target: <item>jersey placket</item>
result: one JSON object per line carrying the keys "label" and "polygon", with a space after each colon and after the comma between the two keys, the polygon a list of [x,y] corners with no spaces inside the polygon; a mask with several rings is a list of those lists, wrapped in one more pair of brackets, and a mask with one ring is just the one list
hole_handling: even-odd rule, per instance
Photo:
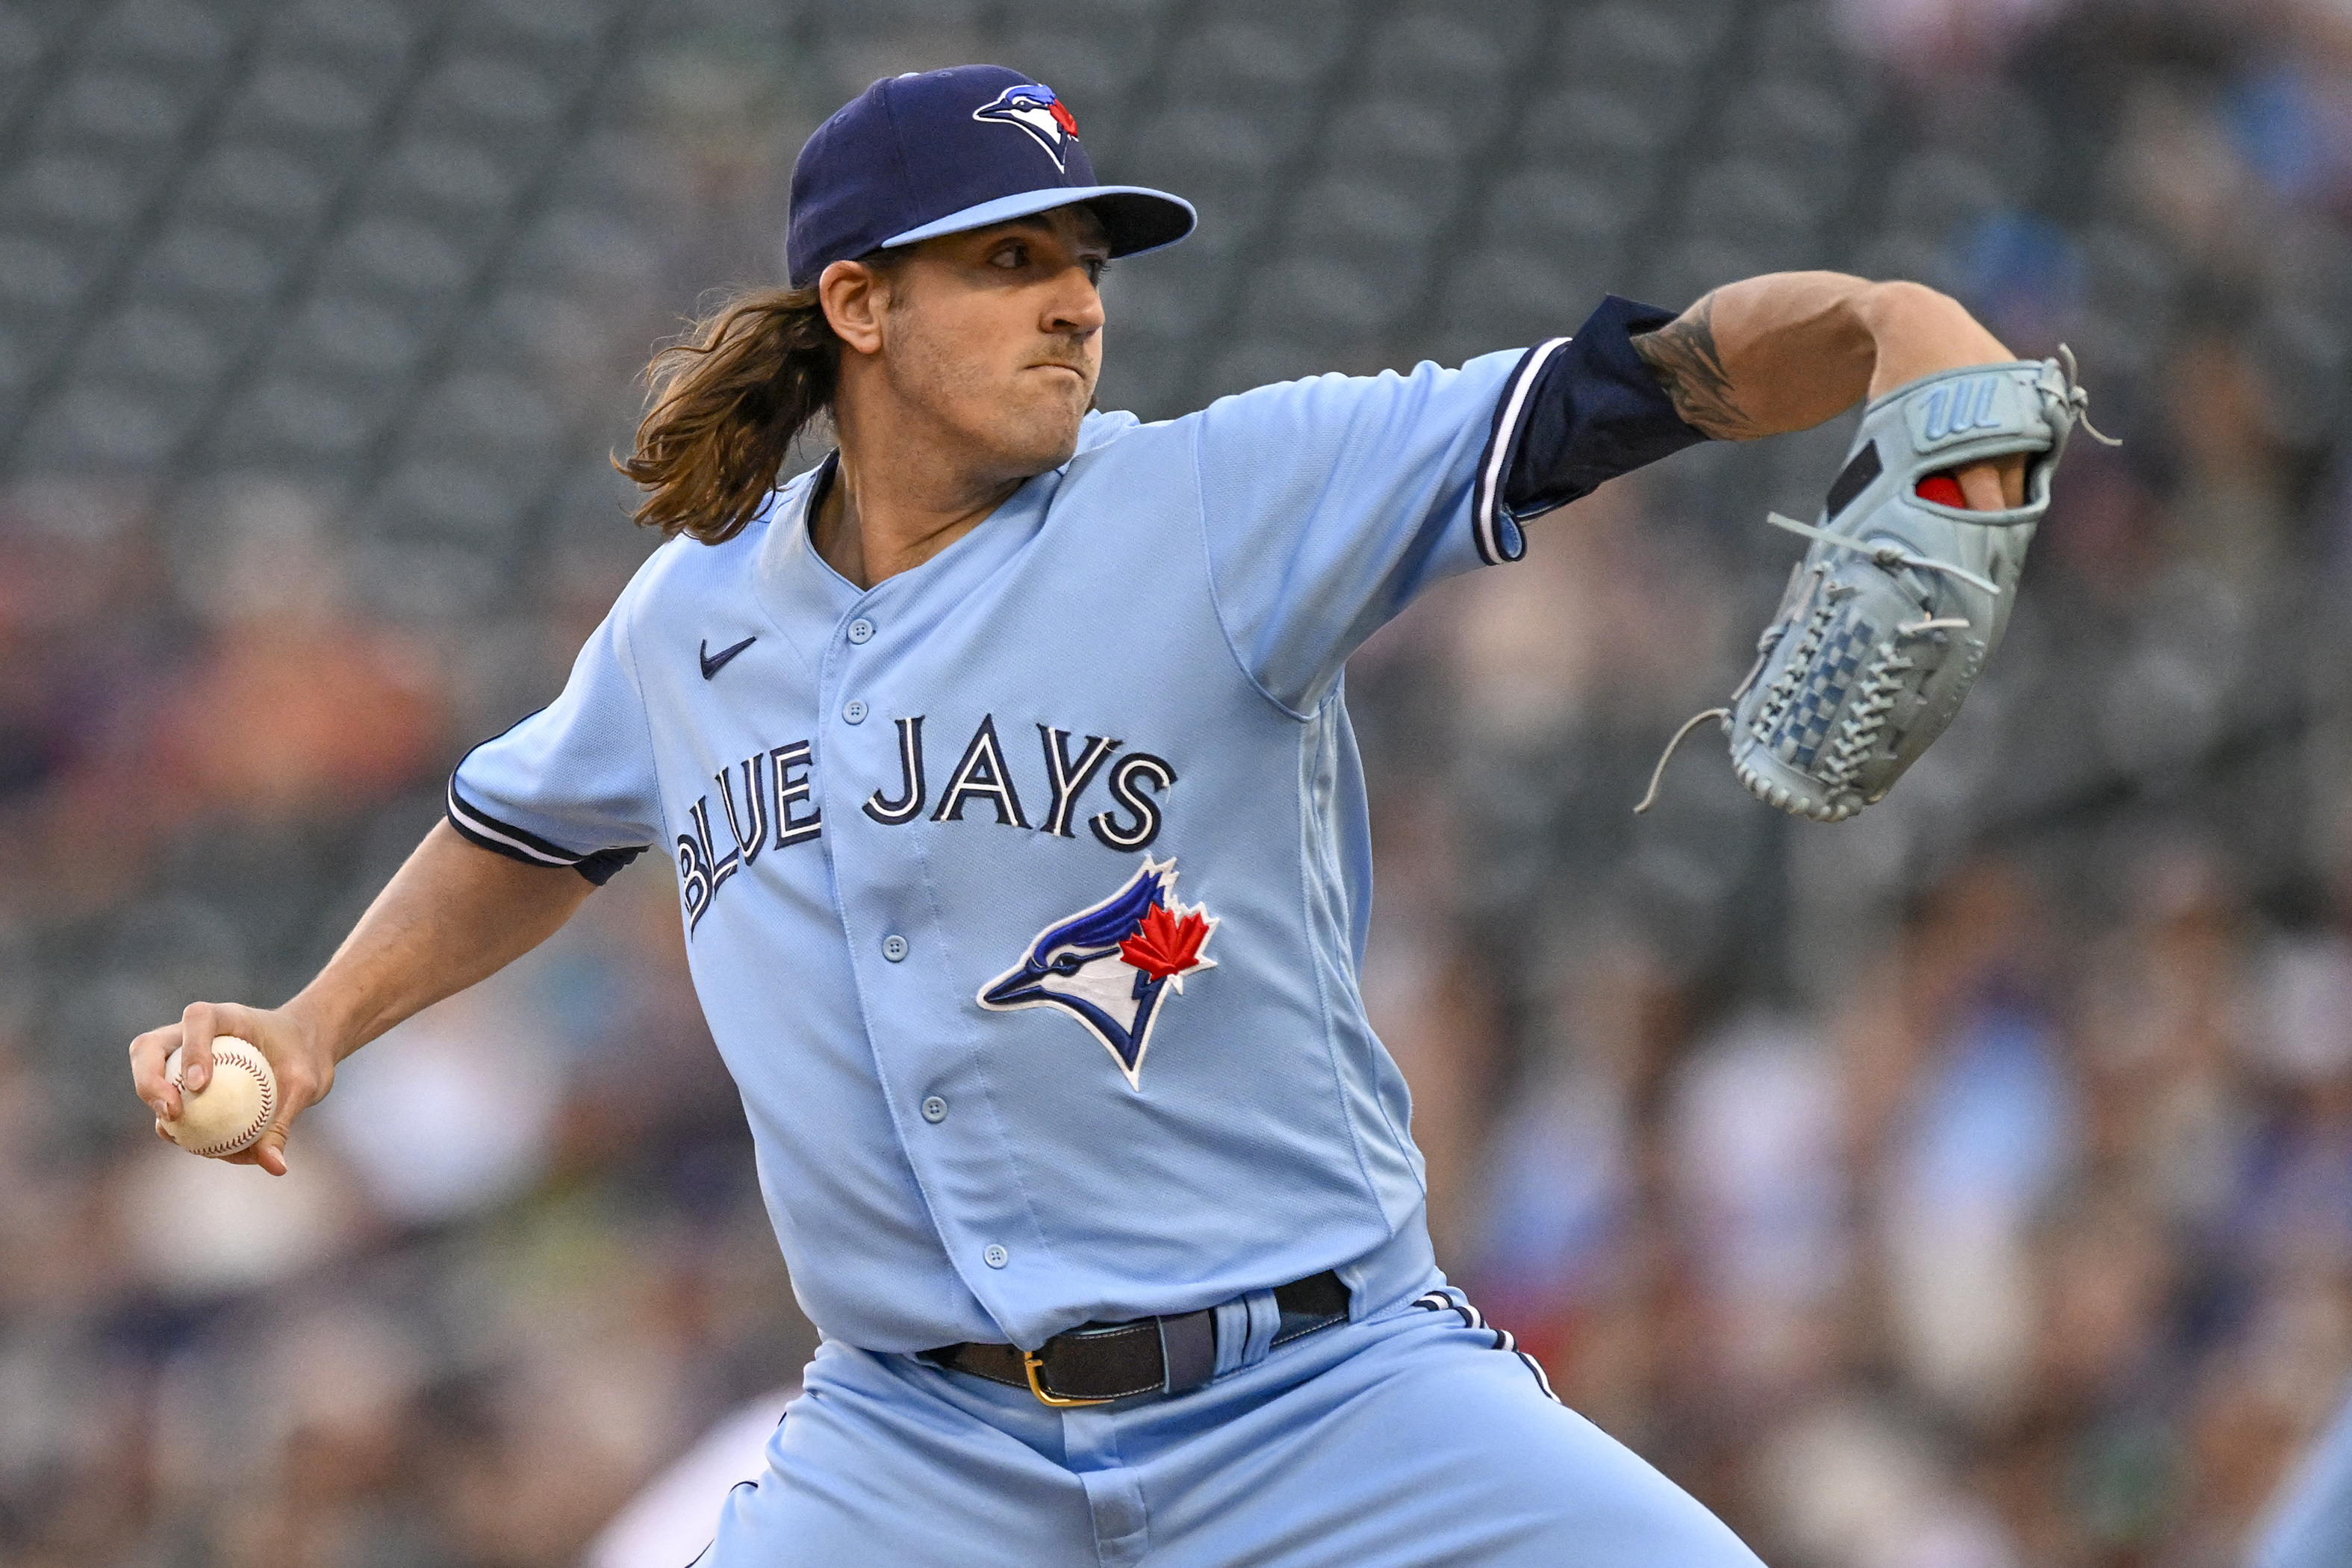
{"label": "jersey placket", "polygon": [[[902,789],[897,798],[907,816],[890,821],[888,782],[936,772],[937,759],[913,759],[908,724],[957,681],[930,671],[909,642],[934,596],[959,597],[958,580],[971,552],[952,549],[922,569],[887,580],[861,595],[835,626],[819,669],[819,725],[835,762],[824,770],[825,837],[861,1016],[895,1130],[950,1261],[970,1289],[1000,1322],[1018,1315],[1022,1284],[1048,1268],[1044,1236],[1025,1201],[1007,1136],[974,1059],[946,921],[930,891],[928,802]],[[864,759],[865,766],[843,766],[845,754]]]}

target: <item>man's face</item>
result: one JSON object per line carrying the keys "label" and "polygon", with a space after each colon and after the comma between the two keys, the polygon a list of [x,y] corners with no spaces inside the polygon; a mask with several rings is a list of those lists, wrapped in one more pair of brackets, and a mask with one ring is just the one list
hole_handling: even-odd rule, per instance
{"label": "man's face", "polygon": [[977,465],[1006,478],[1024,478],[1058,467],[1075,454],[1079,422],[1092,404],[1100,365],[1104,313],[1097,285],[1109,253],[1099,222],[1087,209],[1072,206],[986,228],[920,242],[887,275],[882,367],[897,396],[967,448]]}

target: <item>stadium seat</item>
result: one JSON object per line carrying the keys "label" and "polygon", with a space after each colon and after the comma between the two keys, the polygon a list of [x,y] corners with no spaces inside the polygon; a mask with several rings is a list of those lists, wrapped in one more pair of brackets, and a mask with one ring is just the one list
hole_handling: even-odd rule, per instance
{"label": "stadium seat", "polygon": [[575,83],[551,81],[548,72],[521,58],[503,54],[474,53],[446,61],[420,84],[407,109],[415,122],[439,126],[464,125],[493,130],[509,137],[544,124],[561,112]]}
{"label": "stadium seat", "polygon": [[219,146],[194,167],[175,201],[176,213],[209,216],[271,234],[273,246],[293,247],[321,219],[339,183],[331,174],[289,147],[268,142],[231,142]]}
{"label": "stadium seat", "polygon": [[1296,254],[1334,254],[1370,265],[1397,279],[1399,292],[1412,293],[1436,233],[1448,214],[1427,197],[1428,186],[1339,173],[1318,180],[1300,191],[1289,205],[1283,222],[1285,248]]}
{"label": "stadium seat", "polygon": [[1815,81],[1773,77],[1756,81],[1729,100],[1716,132],[1717,143],[1725,149],[1769,153],[1783,174],[1802,186],[1811,205],[1824,210],[1841,202],[1856,167],[1860,119],[1834,90]]}
{"label": "stadium seat", "polygon": [[404,436],[411,450],[445,453],[461,450],[508,460],[546,451],[562,433],[561,423],[541,386],[509,369],[455,374],[427,390],[419,400]]}
{"label": "stadium seat", "polygon": [[413,459],[394,472],[361,517],[362,527],[381,538],[437,540],[493,549],[501,544],[520,520],[523,504],[513,471],[478,463],[452,462],[436,456]]}
{"label": "stadium seat", "polygon": [[1579,87],[1548,96],[1528,108],[1513,140],[1510,156],[1532,167],[1570,169],[1604,183],[1621,203],[1639,204],[1655,177],[1676,129],[1675,95],[1646,103],[1614,89]]}
{"label": "stadium seat", "polygon": [[1457,172],[1479,160],[1504,116],[1503,103],[1490,95],[1478,104],[1463,105],[1428,100],[1420,94],[1359,98],[1337,110],[1324,140],[1325,160],[1332,168],[1379,173],[1415,184],[1423,205],[1433,197],[1442,200],[1455,182]]}
{"label": "stadium seat", "polygon": [[145,59],[162,64],[206,67],[227,59],[236,46],[240,30],[250,25],[254,5],[247,0],[229,5],[202,5],[191,0],[129,0],[100,10],[88,32],[85,47],[91,55]]}
{"label": "stadium seat", "polygon": [[1498,83],[1507,81],[1537,31],[1538,17],[1534,11],[1515,7],[1500,15],[1445,8],[1419,7],[1395,16],[1376,31],[1363,79],[1369,91],[1385,95],[1409,95],[1442,112],[1461,116],[1472,124],[1487,125],[1511,107],[1510,94],[1495,90]]}
{"label": "stadium seat", "polygon": [[1696,171],[1681,190],[1681,209],[1685,232],[1743,237],[1751,246],[1777,243],[1791,236],[1811,235],[1822,213],[1823,205],[1809,191],[1792,159],[1741,153],[1712,162]]}
{"label": "stadium seat", "polygon": [[222,121],[228,133],[286,140],[318,155],[355,155],[386,108],[385,99],[395,83],[380,76],[372,78],[362,67],[342,68],[310,59],[270,59],[252,74],[230,99]]}
{"label": "stadium seat", "polygon": [[1289,256],[1266,267],[1250,292],[1244,312],[1244,335],[1281,339],[1318,348],[1346,348],[1375,340],[1403,309],[1417,302],[1417,289],[1400,289],[1392,274],[1377,261],[1346,254],[1318,253]]}
{"label": "stadium seat", "polygon": [[1961,226],[2005,203],[2000,180],[1984,163],[1956,153],[1938,151],[1923,153],[1899,163],[1887,181],[1883,223],[1889,230],[1918,235],[1940,244]]}
{"label": "stadium seat", "polygon": [[0,211],[19,229],[41,229],[70,241],[87,258],[90,247],[124,229],[136,218],[154,184],[155,172],[132,155],[62,150],[37,153],[0,179]]}
{"label": "stadium seat", "polygon": [[333,279],[348,278],[359,288],[372,284],[392,289],[447,295],[468,279],[472,243],[479,238],[478,231],[442,227],[410,218],[371,214],[338,237],[322,266],[322,275]]}
{"label": "stadium seat", "polygon": [[398,390],[392,383],[304,375],[271,366],[236,395],[223,414],[215,440],[221,458],[267,470],[282,466],[346,479],[370,437],[379,428]]}
{"label": "stadium seat", "polygon": [[70,381],[47,397],[20,437],[61,467],[79,465],[101,470],[152,468],[169,456],[181,437],[203,414],[200,400],[184,395],[175,396],[146,381],[95,377]]}
{"label": "stadium seat", "polygon": [[47,106],[45,129],[48,135],[82,140],[93,145],[123,147],[166,155],[200,105],[203,82],[172,81],[149,69],[86,68],[63,85]]}
{"label": "stadium seat", "polygon": [[383,210],[411,211],[472,222],[503,216],[529,169],[513,148],[499,148],[487,141],[426,132],[404,138],[390,153],[374,176],[372,195]]}
{"label": "stadium seat", "polygon": [[191,222],[173,226],[145,248],[133,273],[132,289],[192,300],[236,303],[267,299],[291,259],[236,227],[211,222]]}
{"label": "stadium seat", "polygon": [[1558,247],[1574,253],[1612,247],[1642,215],[1603,179],[1582,168],[1545,163],[1517,168],[1496,180],[1486,194],[1480,232],[1491,239],[1539,247]]}
{"label": "stadium seat", "polygon": [[75,265],[73,253],[47,234],[29,234],[13,227],[0,231],[0,312],[11,316],[54,315],[68,305],[79,293],[84,279]]}
{"label": "stadium seat", "polygon": [[1167,100],[1173,103],[1199,106],[1227,106],[1281,121],[1311,117],[1315,104],[1298,95],[1339,64],[1345,43],[1343,30],[1270,24],[1285,13],[1270,10],[1264,20],[1223,21],[1179,38],[1167,79]]}
{"label": "stadium seat", "polygon": [[231,346],[222,322],[203,312],[136,300],[94,325],[79,355],[84,371],[139,383],[205,387],[228,366]]}
{"label": "stadium seat", "polygon": [[319,294],[305,301],[281,331],[282,349],[271,358],[294,369],[333,376],[375,381],[403,378],[420,361],[426,348],[426,331],[437,311],[398,309],[373,292]]}
{"label": "stadium seat", "polygon": [[422,22],[392,0],[299,0],[272,15],[264,36],[268,47],[288,57],[360,62],[388,76],[402,66],[417,36]]}

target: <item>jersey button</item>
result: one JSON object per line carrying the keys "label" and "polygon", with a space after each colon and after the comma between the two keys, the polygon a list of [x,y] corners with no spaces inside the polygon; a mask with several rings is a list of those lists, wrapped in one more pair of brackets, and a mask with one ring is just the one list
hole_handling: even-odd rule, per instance
{"label": "jersey button", "polygon": [[983,1253],[983,1258],[989,1268],[1001,1269],[1007,1266],[1010,1257],[1008,1250],[1003,1246],[992,1244],[986,1247]]}
{"label": "jersey button", "polygon": [[935,1124],[944,1121],[949,1112],[948,1104],[942,1097],[931,1096],[921,1101],[920,1111],[926,1121]]}
{"label": "jersey button", "polygon": [[846,629],[848,639],[854,644],[862,645],[870,640],[875,634],[876,628],[870,621],[862,616],[852,621]]}
{"label": "jersey button", "polygon": [[905,960],[909,950],[908,941],[901,935],[892,934],[886,937],[882,944],[882,952],[887,960],[895,963]]}
{"label": "jersey button", "polygon": [[842,710],[842,717],[846,723],[853,725],[860,724],[868,714],[867,705],[858,700],[852,700],[845,703]]}

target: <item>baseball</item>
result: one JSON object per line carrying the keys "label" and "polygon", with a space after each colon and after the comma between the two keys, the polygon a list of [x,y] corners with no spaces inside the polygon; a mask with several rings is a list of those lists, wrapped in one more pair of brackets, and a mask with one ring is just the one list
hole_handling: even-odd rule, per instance
{"label": "baseball", "polygon": [[220,1158],[243,1151],[258,1140],[272,1121],[278,1104],[278,1089],[270,1065],[256,1047],[241,1039],[221,1036],[213,1042],[213,1076],[203,1090],[190,1093],[183,1080],[183,1051],[174,1048],[165,1062],[166,1076],[182,1095],[182,1116],[163,1124],[171,1140],[194,1154]]}

